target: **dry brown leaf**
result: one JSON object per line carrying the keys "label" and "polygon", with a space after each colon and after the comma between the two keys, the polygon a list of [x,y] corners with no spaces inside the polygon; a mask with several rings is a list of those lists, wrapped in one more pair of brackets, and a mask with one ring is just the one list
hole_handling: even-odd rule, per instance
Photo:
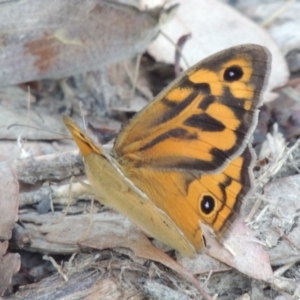
{"label": "dry brown leaf", "polygon": [[245,224],[241,219],[237,219],[232,226],[230,233],[224,244],[227,249],[222,250],[214,244],[208,249],[208,254],[229,265],[242,273],[258,280],[262,280],[266,282],[272,282],[273,277],[273,273],[267,252],[263,248],[261,242],[256,238],[254,234]]}
{"label": "dry brown leaf", "polygon": [[179,260],[185,268],[194,274],[203,273],[211,271],[216,272],[227,270],[229,266],[255,279],[271,282],[273,277],[273,274],[268,255],[263,249],[258,240],[254,237],[253,232],[248,229],[242,221],[238,219],[232,226],[229,236],[224,240],[224,244],[222,244],[215,239],[206,228],[204,228],[206,241],[206,254],[197,256],[196,259],[191,260],[180,256]]}
{"label": "dry brown leaf", "polygon": [[158,33],[160,15],[156,12],[141,12],[133,7],[108,1],[85,0],[84,4],[79,0],[52,1],[46,0],[37,0],[35,1],[13,1],[9,4],[2,6],[0,12],[0,46],[1,50],[0,61],[1,68],[0,73],[0,86],[12,85],[28,81],[50,78],[61,78],[95,69],[108,64],[116,62],[143,52],[149,44]]}

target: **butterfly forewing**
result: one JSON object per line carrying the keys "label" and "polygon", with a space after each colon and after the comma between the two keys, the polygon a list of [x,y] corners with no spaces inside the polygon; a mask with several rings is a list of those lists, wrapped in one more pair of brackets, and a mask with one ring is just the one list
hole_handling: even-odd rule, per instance
{"label": "butterfly forewing", "polygon": [[182,75],[177,81],[156,97],[156,99],[134,118],[118,137],[114,146],[114,151],[117,157],[125,164],[130,164],[135,167],[155,168],[166,169],[196,170],[202,173],[214,172],[223,168],[233,158],[240,154],[245,148],[249,137],[253,132],[257,117],[257,108],[261,92],[265,82],[269,63],[268,51],[258,45],[243,45],[220,52],[199,63]]}
{"label": "butterfly forewing", "polygon": [[[84,159],[86,174],[94,192],[97,200],[100,200],[102,204],[114,209],[119,212],[124,214],[137,224],[147,233],[151,236],[167,244],[187,256],[193,256],[195,253],[195,247],[185,235],[182,231],[169,215],[147,197],[147,195],[137,189],[121,170],[120,171],[117,165],[119,163],[109,156],[101,147],[96,145],[85,133],[83,133],[79,126],[68,117],[64,115],[63,121],[71,133],[81,152]],[[200,249],[203,245],[202,235],[200,235],[199,245]]]}

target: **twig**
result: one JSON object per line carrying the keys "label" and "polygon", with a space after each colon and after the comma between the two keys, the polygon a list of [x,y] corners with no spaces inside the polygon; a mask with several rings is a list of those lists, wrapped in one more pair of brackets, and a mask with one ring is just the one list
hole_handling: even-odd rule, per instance
{"label": "twig", "polygon": [[52,257],[45,255],[44,254],[43,259],[51,262],[53,266],[57,269],[58,272],[63,278],[67,283],[68,279],[67,275],[64,274],[62,270],[62,267],[57,264],[55,260]]}

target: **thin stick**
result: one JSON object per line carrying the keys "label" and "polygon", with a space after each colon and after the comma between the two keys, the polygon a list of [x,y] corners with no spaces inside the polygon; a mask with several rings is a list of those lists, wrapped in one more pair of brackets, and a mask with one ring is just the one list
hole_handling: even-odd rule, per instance
{"label": "thin stick", "polygon": [[91,202],[90,214],[90,218],[89,225],[86,231],[83,236],[82,236],[78,242],[79,243],[85,240],[89,233],[93,224],[93,215],[94,201],[95,197],[93,195]]}
{"label": "thin stick", "polygon": [[70,206],[71,206],[72,198],[71,191],[72,193],[72,185],[74,178],[74,177],[73,175],[70,179],[69,188],[68,199],[68,203],[66,209],[61,218],[60,218],[56,221],[53,223],[59,223],[65,218],[68,213]]}
{"label": "thin stick", "polygon": [[191,38],[191,34],[187,34],[180,37],[177,43],[177,47],[176,47],[174,63],[175,76],[178,77],[180,74],[180,60],[182,56],[182,52],[177,51],[180,49],[180,51],[182,51],[183,48],[187,41]]}
{"label": "thin stick", "polygon": [[267,28],[271,26],[271,25],[279,15],[281,15],[284,11],[288,9],[288,7],[292,5],[297,0],[291,0],[285,3],[277,10],[270,16],[265,20],[261,23],[261,25],[262,27]]}
{"label": "thin stick", "polygon": [[191,67],[190,66],[180,48],[181,47],[177,47],[179,46],[171,40],[164,32],[160,30],[160,33],[175,47],[176,51],[178,51],[180,54],[187,68]]}
{"label": "thin stick", "polygon": [[51,262],[53,266],[57,269],[58,272],[63,278],[67,283],[68,279],[67,275],[64,274],[62,270],[62,267],[57,264],[55,260],[52,257],[45,255],[44,254],[43,259]]}
{"label": "thin stick", "polygon": [[133,86],[131,94],[131,98],[129,99],[134,99],[134,97],[136,89],[138,78],[139,71],[140,67],[141,57],[143,56],[139,55],[138,54],[136,61],[135,69],[134,71]]}
{"label": "thin stick", "polygon": [[79,101],[79,105],[81,116],[82,116],[83,124],[84,131],[87,133],[87,128],[85,119],[83,110],[83,106],[81,101]]}

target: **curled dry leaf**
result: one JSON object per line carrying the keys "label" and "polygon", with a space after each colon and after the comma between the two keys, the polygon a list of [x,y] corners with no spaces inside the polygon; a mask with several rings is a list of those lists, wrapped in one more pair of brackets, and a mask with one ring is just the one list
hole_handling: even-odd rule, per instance
{"label": "curled dry leaf", "polygon": [[[162,27],[162,31],[175,43],[184,35],[190,33],[192,38],[187,42],[182,51],[190,66],[217,51],[224,49],[228,47],[245,43],[253,43],[262,45],[267,47],[272,54],[272,68],[267,91],[271,91],[276,87],[284,85],[288,79],[289,73],[286,62],[278,47],[266,31],[242,15],[237,11],[217,0],[205,1],[189,0],[185,1],[181,0],[176,16],[169,22]],[[174,46],[164,36],[160,36],[148,47],[148,51],[159,61],[174,63],[175,50]],[[272,95],[265,94],[265,100],[273,99]],[[145,1],[142,2],[151,6],[152,1]],[[188,68],[182,60],[182,68]]]}

